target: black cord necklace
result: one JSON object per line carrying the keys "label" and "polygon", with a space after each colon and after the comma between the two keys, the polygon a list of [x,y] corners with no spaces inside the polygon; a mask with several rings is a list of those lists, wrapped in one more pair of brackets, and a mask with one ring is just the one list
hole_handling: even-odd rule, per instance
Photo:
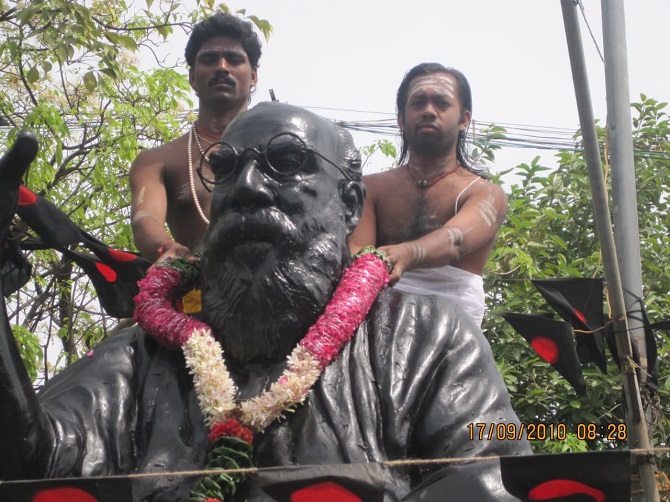
{"label": "black cord necklace", "polygon": [[457,162],[456,166],[451,169],[446,171],[435,178],[431,180],[425,179],[416,179],[413,174],[410,168],[410,164],[406,164],[407,171],[411,179],[419,188],[424,189],[428,189],[434,185],[440,180],[453,173],[457,171],[460,166]]}

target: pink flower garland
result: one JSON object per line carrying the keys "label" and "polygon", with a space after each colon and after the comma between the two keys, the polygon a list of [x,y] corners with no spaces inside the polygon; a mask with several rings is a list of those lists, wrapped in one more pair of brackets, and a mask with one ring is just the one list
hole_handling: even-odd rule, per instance
{"label": "pink flower garland", "polygon": [[303,339],[288,357],[288,364],[278,381],[274,382],[269,389],[257,397],[238,404],[234,399],[237,391],[224,363],[220,345],[213,337],[208,325],[176,310],[174,304],[182,289],[182,272],[169,266],[153,266],[139,283],[140,292],[135,298],[135,319],[142,328],[162,345],[171,349],[183,348],[187,367],[194,376],[194,384],[204,418],[210,430],[209,438],[212,445],[221,437],[236,437],[251,445],[254,431],[262,431],[285,411],[303,402],[327,365],[334,360],[364,320],[382,288],[389,282],[389,275],[385,257],[372,248],[365,248],[345,272],[330,302]]}
{"label": "pink flower garland", "polygon": [[134,318],[142,328],[162,345],[173,350],[181,348],[195,330],[209,329],[207,324],[177,311],[173,305],[179,292],[181,284],[181,272],[172,267],[156,265],[148,269],[147,276],[138,282],[139,292],[134,299],[135,305]]}
{"label": "pink flower garland", "polygon": [[387,265],[373,253],[368,253],[359,257],[345,272],[341,281],[325,311],[309,329],[306,335],[299,344],[308,350],[320,363],[323,369],[337,356],[342,348],[353,336],[355,331],[365,318],[372,304],[381,290],[389,282],[389,275]]}
{"label": "pink flower garland", "polygon": [[[365,318],[369,309],[380,291],[390,281],[386,263],[370,251],[357,258],[345,272],[341,281],[325,311],[308,331],[300,344],[316,357],[324,368],[335,358],[345,343],[349,341],[360,324]],[[181,284],[181,272],[171,267],[158,265],[150,268],[145,278],[138,282],[140,291],[134,299],[136,305],[134,318],[140,326],[163,346],[174,350],[181,348],[195,330],[210,330],[207,324],[177,311],[174,306]]]}

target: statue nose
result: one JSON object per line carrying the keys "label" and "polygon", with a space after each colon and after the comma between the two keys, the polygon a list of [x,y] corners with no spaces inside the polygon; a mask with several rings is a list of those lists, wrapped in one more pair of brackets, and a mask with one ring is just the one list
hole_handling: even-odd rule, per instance
{"label": "statue nose", "polygon": [[262,171],[259,159],[254,155],[248,155],[245,160],[240,159],[241,164],[238,179],[238,184],[242,185],[246,185],[251,187],[255,187],[264,181],[264,175]]}
{"label": "statue nose", "polygon": [[241,166],[235,185],[235,199],[238,204],[247,205],[257,204],[260,202],[268,202],[272,200],[272,193],[268,186],[268,177],[264,174],[259,160],[254,156],[244,160]]}

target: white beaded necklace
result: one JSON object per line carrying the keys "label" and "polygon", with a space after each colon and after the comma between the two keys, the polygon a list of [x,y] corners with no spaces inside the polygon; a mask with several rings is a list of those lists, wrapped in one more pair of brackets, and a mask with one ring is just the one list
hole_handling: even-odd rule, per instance
{"label": "white beaded necklace", "polygon": [[[208,163],[209,161],[209,157],[205,155],[205,151],[200,141],[200,136],[197,131],[197,130],[194,125],[193,127],[193,131],[197,146],[199,151]],[[208,148],[211,148],[211,143],[210,141],[210,147]]]}
{"label": "white beaded necklace", "polygon": [[[188,141],[188,153],[189,175],[189,180],[191,193],[198,212],[203,221],[209,226],[209,219],[205,215],[196,193],[194,179],[194,174],[192,155],[192,143],[193,137],[195,137],[199,151],[204,157],[204,152],[202,148],[195,129],[195,124],[193,124],[190,131]],[[206,156],[204,160],[208,160]]]}

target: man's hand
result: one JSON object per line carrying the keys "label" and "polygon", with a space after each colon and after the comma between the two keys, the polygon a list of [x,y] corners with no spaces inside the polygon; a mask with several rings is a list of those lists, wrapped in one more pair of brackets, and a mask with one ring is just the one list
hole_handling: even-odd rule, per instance
{"label": "man's hand", "polygon": [[184,258],[192,262],[196,260],[195,256],[191,252],[189,248],[171,239],[168,239],[158,247],[157,251],[160,256],[155,262],[158,263],[172,260],[176,258]]}
{"label": "man's hand", "polygon": [[400,244],[384,246],[379,247],[379,250],[385,253],[392,267],[390,274],[390,280],[389,285],[393,285],[398,282],[398,281],[406,270],[414,266],[417,259],[416,253],[417,244],[410,242],[400,243]]}

